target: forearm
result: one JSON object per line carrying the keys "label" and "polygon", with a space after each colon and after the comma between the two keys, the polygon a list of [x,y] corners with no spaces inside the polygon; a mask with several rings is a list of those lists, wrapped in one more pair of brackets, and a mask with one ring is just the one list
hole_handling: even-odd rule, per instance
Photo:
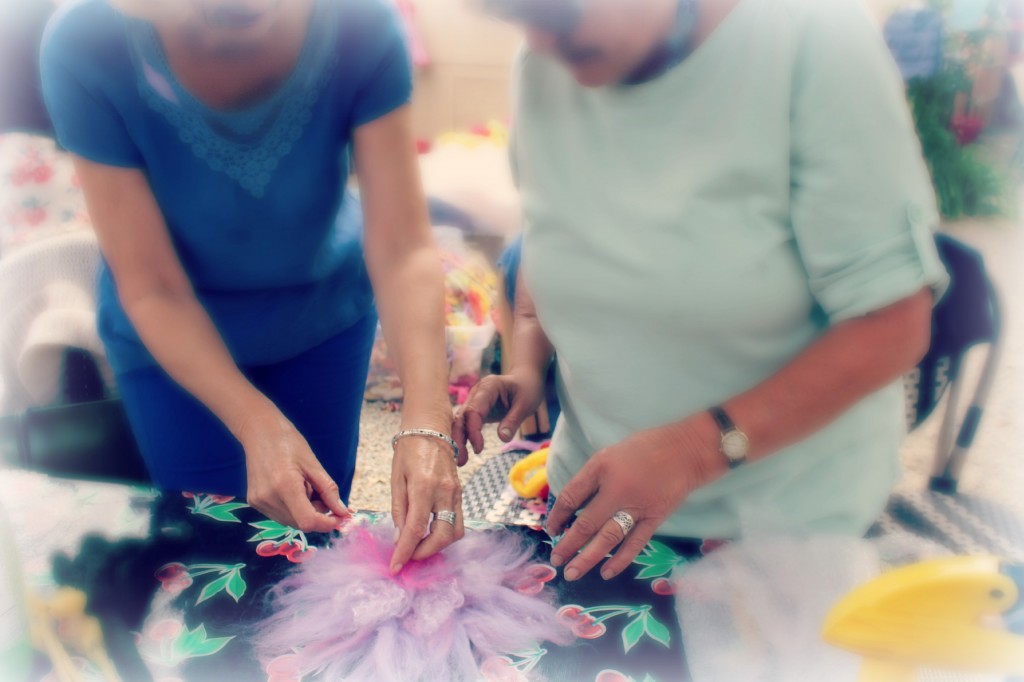
{"label": "forearm", "polygon": [[554,353],[554,348],[543,329],[537,316],[533,300],[520,273],[517,280],[512,339],[512,354],[509,370],[510,374],[523,373],[543,380]]}
{"label": "forearm", "polygon": [[156,291],[128,298],[124,303],[126,311],[146,347],[167,374],[209,409],[239,439],[249,417],[277,410],[271,402],[246,379],[236,365],[209,316],[192,293],[186,292]]}
{"label": "forearm", "polygon": [[[749,461],[762,458],[805,438],[826,426],[863,398],[891,383],[914,366],[928,349],[932,292],[924,290],[876,313],[841,323],[826,333],[775,374],[752,388],[726,401],[723,406],[736,424],[750,439]],[[698,449],[708,478],[715,478],[727,470],[725,458],[718,452],[720,435],[717,426],[707,413],[700,413],[671,426],[677,438]]]}
{"label": "forearm", "polygon": [[418,245],[395,252],[384,248],[367,238],[367,260],[374,287],[381,322],[390,355],[396,362],[403,389],[402,428],[429,428],[449,433],[451,426],[451,408],[447,392],[448,376],[445,335],[443,275],[438,254],[429,238]]}

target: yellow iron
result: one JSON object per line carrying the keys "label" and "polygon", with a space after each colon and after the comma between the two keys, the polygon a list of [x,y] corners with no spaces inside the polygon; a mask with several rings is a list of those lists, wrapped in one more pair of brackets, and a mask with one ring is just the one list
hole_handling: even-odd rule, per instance
{"label": "yellow iron", "polygon": [[1009,564],[995,556],[943,558],[915,564],[891,571],[852,592],[833,608],[826,620],[823,631],[824,641],[863,656],[860,682],[915,682],[921,668],[937,668],[977,674],[1024,675],[1024,637],[1022,617],[1024,610],[1024,566]]}

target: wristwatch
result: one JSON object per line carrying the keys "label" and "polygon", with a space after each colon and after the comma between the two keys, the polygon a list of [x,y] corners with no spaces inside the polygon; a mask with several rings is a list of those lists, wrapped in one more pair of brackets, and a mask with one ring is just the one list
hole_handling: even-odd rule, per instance
{"label": "wristwatch", "polygon": [[739,430],[733,421],[721,406],[714,406],[708,410],[721,431],[720,451],[725,457],[730,468],[735,468],[745,463],[749,452],[749,438],[743,431]]}

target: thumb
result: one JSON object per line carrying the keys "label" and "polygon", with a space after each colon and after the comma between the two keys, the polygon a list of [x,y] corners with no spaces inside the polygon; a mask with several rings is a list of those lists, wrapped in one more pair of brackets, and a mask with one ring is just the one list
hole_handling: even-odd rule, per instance
{"label": "thumb", "polygon": [[527,401],[522,398],[517,394],[514,398],[511,405],[506,414],[499,424],[498,431],[499,438],[504,442],[508,443],[519,429],[523,421],[530,416],[533,411]]}
{"label": "thumb", "polygon": [[316,491],[324,505],[338,517],[348,516],[351,512],[341,499],[338,486],[321,466],[310,467],[305,473],[308,481]]}

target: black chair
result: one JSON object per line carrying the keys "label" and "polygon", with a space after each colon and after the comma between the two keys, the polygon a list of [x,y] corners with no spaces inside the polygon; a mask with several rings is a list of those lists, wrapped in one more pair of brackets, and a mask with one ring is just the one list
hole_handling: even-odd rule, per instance
{"label": "black chair", "polygon": [[[986,270],[982,256],[974,249],[947,235],[939,234],[936,239],[939,254],[951,277],[950,289],[933,310],[931,347],[918,366],[906,376],[908,426],[912,429],[923,424],[946,398],[928,489],[896,492],[891,498],[885,511],[870,533],[876,535],[905,531],[934,541],[961,554],[996,554],[1024,562],[1024,520],[1012,510],[982,496],[958,491],[960,476],[979,425],[998,367],[1001,350],[1001,324],[999,298]],[[973,384],[964,371],[966,357],[976,346],[983,355],[981,370]]]}
{"label": "black chair", "polygon": [[[938,233],[936,240],[939,254],[951,277],[950,287],[933,311],[931,344],[925,357],[905,379],[908,401],[908,428],[917,428],[930,416],[948,390],[930,485],[931,490],[950,493],[956,492],[960,475],[983,413],[995,375],[1001,351],[1000,338],[1001,324],[999,300],[980,253],[952,237]],[[969,350],[980,345],[987,346],[982,370],[962,418],[960,409],[965,389],[964,362]]]}

